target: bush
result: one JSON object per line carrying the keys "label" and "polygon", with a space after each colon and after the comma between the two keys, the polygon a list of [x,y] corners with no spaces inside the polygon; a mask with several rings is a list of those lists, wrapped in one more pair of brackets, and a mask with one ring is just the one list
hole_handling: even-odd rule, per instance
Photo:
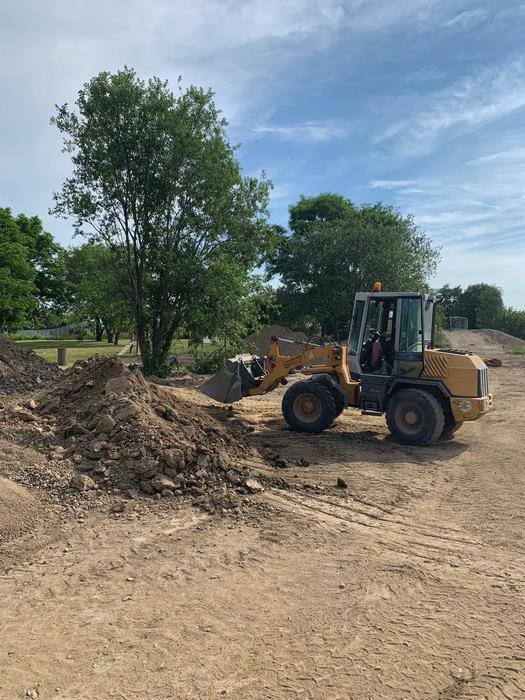
{"label": "bush", "polygon": [[194,362],[187,368],[191,371],[197,374],[214,374],[222,369],[223,369],[225,360],[236,354],[231,349],[219,348],[210,353],[201,355],[200,357],[196,357]]}

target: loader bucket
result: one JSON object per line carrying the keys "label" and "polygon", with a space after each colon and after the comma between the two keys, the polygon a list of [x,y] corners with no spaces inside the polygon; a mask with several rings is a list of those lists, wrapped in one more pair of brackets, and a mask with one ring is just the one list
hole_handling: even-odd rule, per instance
{"label": "loader bucket", "polygon": [[259,357],[248,355],[242,355],[225,361],[225,368],[219,372],[201,385],[198,390],[202,393],[217,401],[224,403],[233,403],[248,395],[249,388],[256,385],[260,377],[264,376],[264,359]]}

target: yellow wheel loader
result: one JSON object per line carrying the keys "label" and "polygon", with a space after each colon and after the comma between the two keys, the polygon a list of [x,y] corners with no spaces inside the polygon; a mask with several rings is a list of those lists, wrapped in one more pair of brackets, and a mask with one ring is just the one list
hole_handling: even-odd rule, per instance
{"label": "yellow wheel loader", "polygon": [[[199,390],[214,399],[228,404],[246,397],[264,394],[287,382],[287,376],[298,371],[310,377],[290,385],[283,398],[282,409],[284,417],[291,428],[300,432],[320,432],[330,427],[337,416],[347,407],[358,407],[364,415],[386,415],[386,421],[393,438],[399,443],[411,445],[429,445],[441,438],[449,438],[465,421],[476,420],[492,408],[492,396],[489,392],[487,366],[477,355],[459,350],[434,350],[436,302],[433,296],[409,292],[387,293],[376,282],[373,293],[356,293],[349,336],[347,345],[326,345],[273,338],[265,357],[242,355],[227,361],[224,369],[201,386]],[[299,355],[281,355],[279,342],[302,344],[305,348]]]}

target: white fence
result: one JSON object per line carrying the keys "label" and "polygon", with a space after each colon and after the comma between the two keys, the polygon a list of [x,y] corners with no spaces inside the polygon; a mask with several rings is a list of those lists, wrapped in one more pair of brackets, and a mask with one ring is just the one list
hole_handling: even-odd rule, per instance
{"label": "white fence", "polygon": [[446,318],[446,329],[451,330],[468,330],[468,319],[465,317],[455,317],[451,316]]}
{"label": "white fence", "polygon": [[75,332],[79,327],[71,323],[60,327],[45,329],[25,329],[16,331],[16,334],[28,338],[33,337],[55,339],[65,338],[75,334]]}

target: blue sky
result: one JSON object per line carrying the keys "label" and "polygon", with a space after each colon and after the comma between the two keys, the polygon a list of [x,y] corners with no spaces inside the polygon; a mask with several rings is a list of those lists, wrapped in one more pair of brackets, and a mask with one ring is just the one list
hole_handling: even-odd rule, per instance
{"label": "blue sky", "polygon": [[177,78],[215,89],[217,102],[229,120],[231,141],[243,143],[238,155],[247,174],[267,171],[274,184],[271,209],[274,222],[286,223],[288,206],[300,196],[329,191],[342,193],[357,203],[381,200],[396,204],[403,213],[412,213],[418,223],[442,249],[442,261],[434,283],[466,284],[482,280],[501,286],[507,304],[525,308],[525,1],[419,0],[195,0],[191,3],[174,0],[90,0],[3,2],[0,9],[0,204],[43,217],[47,228],[66,244],[70,239],[69,223],[47,216],[53,191],[68,173],[70,163],[60,152],[60,139],[48,122],[55,103],[72,102],[81,83],[101,70],[131,65],[143,76],[158,74],[175,85]]}

